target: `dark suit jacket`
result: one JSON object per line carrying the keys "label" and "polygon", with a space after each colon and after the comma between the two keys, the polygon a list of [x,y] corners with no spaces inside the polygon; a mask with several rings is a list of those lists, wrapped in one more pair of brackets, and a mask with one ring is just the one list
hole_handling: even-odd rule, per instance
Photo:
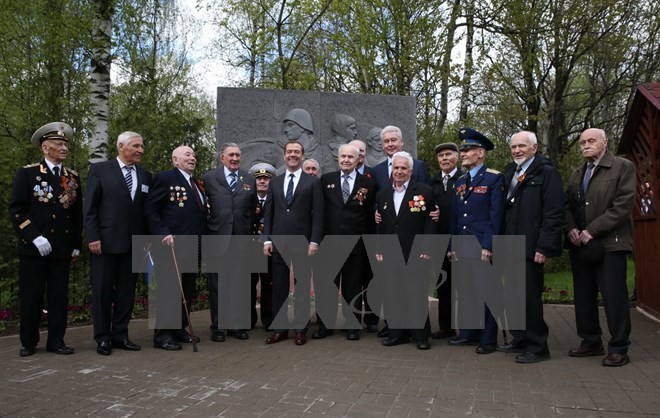
{"label": "dark suit jacket", "polygon": [[[382,217],[382,221],[378,226],[378,234],[394,234],[398,236],[405,259],[407,261],[413,246],[414,239],[417,234],[432,234],[437,232],[437,224],[430,218],[429,213],[434,209],[433,204],[433,195],[430,186],[417,182],[411,180],[405,193],[397,216],[393,199],[394,189],[388,189],[380,190],[377,194],[377,208]],[[426,210],[412,211],[408,203],[413,201],[414,196],[423,196],[426,203]]]}
{"label": "dark suit jacket", "polygon": [[152,183],[152,175],[136,165],[137,185],[134,201],[131,197],[122,172],[116,157],[108,161],[92,164],[87,179],[87,186],[84,205],[84,220],[87,242],[102,241],[102,253],[118,254],[130,251],[132,244],[132,235],[146,235],[148,230],[144,214],[144,205]]}
{"label": "dark suit jacket", "polygon": [[206,213],[206,202],[202,200],[202,208],[199,207],[191,186],[177,167],[171,170],[159,173],[154,176],[153,185],[145,203],[145,214],[151,235],[201,235],[205,233]]}
{"label": "dark suit jacket", "polygon": [[14,229],[19,237],[17,244],[18,254],[28,256],[41,256],[32,241],[40,235],[49,240],[53,250],[50,257],[63,258],[70,258],[73,249],[82,249],[82,191],[79,177],[75,172],[63,166],[60,178],[56,178],[49,169],[46,163],[44,159],[40,164],[32,164],[19,169],[16,174],[9,204],[9,211]]}
{"label": "dark suit jacket", "polygon": [[[504,231],[505,235],[526,235],[526,258],[533,260],[535,253],[539,252],[547,257],[560,256],[562,251],[561,240],[564,217],[564,193],[560,174],[549,159],[538,152],[534,159],[525,172],[523,180],[519,182],[507,200],[505,218]],[[507,167],[505,177],[507,188],[509,188],[517,165],[513,163]]]}
{"label": "dark suit jacket", "polygon": [[454,205],[451,218],[450,229],[452,235],[475,235],[482,248],[493,251],[493,235],[501,234],[503,230],[505,194],[504,176],[495,170],[487,169],[484,164],[471,181],[470,189],[466,188],[466,174],[462,175],[457,181],[455,188]]}
{"label": "dark suit jacket", "polygon": [[[341,187],[343,180],[341,171],[324,174],[320,177],[325,205],[324,227],[323,229],[324,235],[356,235],[371,234],[375,232],[374,214],[373,209],[375,201],[375,182],[363,175],[357,173],[352,191],[347,202],[344,204]],[[364,252],[364,246],[360,240],[353,251]]]}
{"label": "dark suit jacket", "polygon": [[[377,191],[385,189],[391,189],[392,185],[390,181],[388,165],[388,159],[385,159],[384,161],[374,167],[373,168],[373,173],[377,186]],[[423,160],[413,159],[413,172],[411,177],[411,181],[427,184],[428,182],[428,170]]]}
{"label": "dark suit jacket", "polygon": [[208,228],[213,234],[224,235],[251,235],[255,217],[255,212],[258,201],[256,190],[256,183],[254,177],[241,170],[237,171],[238,177],[235,191],[233,195],[224,173],[224,165],[203,175],[203,181],[210,209],[210,214],[208,222]]}
{"label": "dark suit jacket", "polygon": [[[320,179],[302,173],[295,191],[291,205],[287,205],[285,198],[285,177],[288,185],[288,171],[272,179],[269,198],[266,202],[264,213],[264,239],[268,239],[272,235],[304,235],[310,242],[321,243],[323,232],[324,203]],[[279,243],[286,245],[286,241]]]}
{"label": "dark suit jacket", "polygon": [[361,174],[370,179],[375,181],[373,168],[365,165],[363,167],[363,171]]}
{"label": "dark suit jacket", "polygon": [[429,185],[431,186],[436,204],[440,210],[440,217],[438,223],[438,234],[450,234],[450,223],[454,201],[455,189],[456,182],[463,173],[459,168],[448,180],[447,185],[447,189],[445,190],[443,182],[443,174],[441,170],[436,176],[431,178]]}

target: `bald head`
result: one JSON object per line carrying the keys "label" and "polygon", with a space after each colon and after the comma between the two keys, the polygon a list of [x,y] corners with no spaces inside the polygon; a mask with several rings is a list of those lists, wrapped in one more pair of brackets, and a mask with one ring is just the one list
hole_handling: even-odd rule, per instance
{"label": "bald head", "polygon": [[364,164],[365,159],[366,155],[366,144],[363,140],[356,139],[349,142],[348,145],[351,145],[357,148],[359,154],[358,157],[358,162],[357,166],[360,167]]}
{"label": "bald head", "polygon": [[174,166],[185,172],[190,175],[192,175],[196,167],[196,160],[195,153],[193,149],[187,146],[179,146],[173,150],[172,155],[172,161]]}
{"label": "bald head", "polygon": [[580,135],[579,142],[579,146],[583,157],[588,160],[593,162],[598,160],[606,153],[607,149],[608,140],[604,131],[604,130],[596,128],[588,128]]}

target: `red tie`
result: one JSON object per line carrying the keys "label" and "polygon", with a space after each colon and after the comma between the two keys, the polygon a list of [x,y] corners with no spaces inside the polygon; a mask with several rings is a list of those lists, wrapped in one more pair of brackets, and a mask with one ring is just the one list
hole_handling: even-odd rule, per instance
{"label": "red tie", "polygon": [[199,208],[201,209],[202,207],[202,203],[200,198],[198,189],[196,184],[191,175],[190,180],[191,188],[192,188],[195,199]]}

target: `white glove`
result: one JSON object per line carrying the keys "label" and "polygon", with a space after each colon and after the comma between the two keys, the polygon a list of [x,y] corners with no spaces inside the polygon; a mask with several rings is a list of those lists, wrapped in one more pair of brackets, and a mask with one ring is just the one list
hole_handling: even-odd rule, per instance
{"label": "white glove", "polygon": [[74,258],[78,257],[80,254],[80,250],[78,249],[74,249],[72,252],[71,257]]}
{"label": "white glove", "polygon": [[44,237],[43,236],[39,236],[33,240],[33,244],[35,245],[39,252],[41,256],[45,256],[49,255],[52,251],[52,249],[51,245],[48,240]]}

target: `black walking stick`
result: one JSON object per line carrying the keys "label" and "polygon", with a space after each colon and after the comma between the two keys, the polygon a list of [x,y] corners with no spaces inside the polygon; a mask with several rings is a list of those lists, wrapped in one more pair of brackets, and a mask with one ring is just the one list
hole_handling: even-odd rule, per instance
{"label": "black walking stick", "polygon": [[178,265],[173,246],[172,245],[171,250],[173,259],[179,285],[180,289],[183,307],[185,312],[192,341],[193,352],[198,352],[197,344],[191,320],[183,287],[182,283],[182,279],[181,275],[179,271]]}

